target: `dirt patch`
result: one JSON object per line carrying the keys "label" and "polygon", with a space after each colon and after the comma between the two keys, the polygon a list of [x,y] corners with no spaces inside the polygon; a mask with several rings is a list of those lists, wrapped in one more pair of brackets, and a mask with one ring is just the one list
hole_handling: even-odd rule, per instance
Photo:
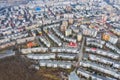
{"label": "dirt patch", "polygon": [[[0,80],[60,80],[55,76],[59,74],[53,75],[56,73],[56,69],[55,72],[52,70],[46,69],[42,69],[38,71],[34,70],[28,68],[31,64],[29,61],[18,56],[14,56],[16,57],[11,57],[0,60]],[[51,72],[52,71],[54,72]]]}

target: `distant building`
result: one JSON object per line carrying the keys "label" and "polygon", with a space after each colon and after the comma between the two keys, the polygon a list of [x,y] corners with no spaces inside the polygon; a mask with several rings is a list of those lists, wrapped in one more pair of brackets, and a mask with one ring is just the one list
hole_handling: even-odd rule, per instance
{"label": "distant building", "polygon": [[106,41],[108,41],[113,44],[116,44],[118,40],[118,37],[114,35],[112,35],[108,33],[104,33],[102,39]]}
{"label": "distant building", "polygon": [[71,29],[67,29],[65,32],[65,36],[68,36],[72,34],[72,30]]}
{"label": "distant building", "polygon": [[120,36],[120,29],[116,29],[118,28],[114,29],[111,29],[112,32],[117,35]]}
{"label": "distant building", "polygon": [[81,41],[82,39],[82,33],[78,33],[77,36],[77,41]]}
{"label": "distant building", "polygon": [[68,26],[68,22],[67,21],[63,21],[61,27],[60,26],[61,31],[65,31],[66,30]]}
{"label": "distant building", "polygon": [[37,60],[42,60],[45,59],[43,60],[48,59],[55,59],[55,54],[53,53],[48,53],[44,54],[27,54],[26,57],[30,59]]}
{"label": "distant building", "polygon": [[73,24],[74,22],[74,20],[72,19],[70,19],[68,20],[69,24]]}
{"label": "distant building", "polygon": [[38,48],[33,48],[21,49],[21,53],[23,54],[27,54],[40,52],[47,52],[48,50],[48,48],[42,47],[36,47]]}
{"label": "distant building", "polygon": [[52,60],[41,60],[40,59],[39,64],[41,67],[47,66],[45,67],[50,67],[57,68],[58,67],[66,69],[71,69],[72,67],[72,62],[68,61],[70,62],[66,61],[62,61]]}
{"label": "distant building", "polygon": [[72,14],[64,14],[64,18],[67,19],[73,18],[75,16]]}
{"label": "distant building", "polygon": [[62,31],[64,31],[68,28],[65,26],[61,25],[60,30]]}
{"label": "distant building", "polygon": [[85,28],[87,29],[83,29],[83,35],[94,37],[98,36],[97,35],[97,30],[93,29],[91,29]]}

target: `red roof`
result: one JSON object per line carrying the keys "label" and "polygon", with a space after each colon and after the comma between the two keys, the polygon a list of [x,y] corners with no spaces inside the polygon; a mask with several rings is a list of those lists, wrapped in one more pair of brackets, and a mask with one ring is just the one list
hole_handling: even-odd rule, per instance
{"label": "red roof", "polygon": [[30,43],[27,43],[27,47],[31,48],[32,47],[36,45],[32,42],[28,42]]}
{"label": "red roof", "polygon": [[77,47],[77,43],[71,42],[68,44],[70,47]]}
{"label": "red roof", "polygon": [[96,50],[96,48],[91,48],[92,50]]}

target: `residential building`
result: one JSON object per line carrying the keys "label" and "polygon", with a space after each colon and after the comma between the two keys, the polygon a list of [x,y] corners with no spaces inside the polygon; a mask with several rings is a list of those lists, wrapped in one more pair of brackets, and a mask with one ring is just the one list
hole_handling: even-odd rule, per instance
{"label": "residential building", "polygon": [[44,54],[27,54],[26,57],[30,59],[37,60],[50,59],[55,59],[55,54],[53,53],[46,53]]}
{"label": "residential building", "polygon": [[76,54],[66,53],[58,53],[57,56],[58,58],[67,59],[75,59],[77,55]]}
{"label": "residential building", "polygon": [[78,33],[77,36],[77,41],[82,41],[82,33]]}
{"label": "residential building", "polygon": [[37,48],[33,48],[21,49],[21,53],[23,54],[27,54],[40,52],[47,52],[48,50],[48,48],[42,47],[35,47]]}
{"label": "residential building", "polygon": [[108,33],[104,33],[103,36],[103,40],[108,41],[113,44],[116,44],[118,40],[118,37],[114,35],[112,35]]}
{"label": "residential building", "polygon": [[65,36],[70,36],[72,34],[72,30],[71,29],[67,29],[65,32]]}
{"label": "residential building", "polygon": [[41,60],[40,59],[39,64],[41,67],[47,66],[45,67],[50,67],[57,68],[58,67],[66,69],[71,69],[72,65],[72,63],[68,61],[60,61],[52,60],[54,61],[50,60]]}
{"label": "residential building", "polygon": [[87,67],[85,68],[90,68],[91,67],[93,69],[101,72],[112,76],[116,78],[120,79],[120,75],[116,72],[111,69],[103,67],[104,66],[99,66],[96,64],[91,63],[87,62],[80,62],[80,66]]}

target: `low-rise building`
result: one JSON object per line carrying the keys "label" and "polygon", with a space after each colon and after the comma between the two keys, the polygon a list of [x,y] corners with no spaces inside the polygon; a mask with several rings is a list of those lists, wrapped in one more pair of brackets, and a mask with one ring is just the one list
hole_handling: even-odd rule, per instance
{"label": "low-rise building", "polygon": [[78,52],[78,48],[65,47],[52,47],[51,50],[51,52],[64,52],[73,53],[77,53]]}
{"label": "low-rise building", "polygon": [[61,31],[65,31],[67,29],[68,25],[68,21],[63,21],[61,27],[60,26]]}
{"label": "low-rise building", "polygon": [[41,41],[42,42],[48,47],[52,46],[51,45],[51,44],[44,36],[40,36],[39,38]]}
{"label": "low-rise building", "polygon": [[111,65],[115,68],[120,69],[120,64],[119,63],[114,61],[107,58],[102,57],[90,54],[89,57],[89,58],[91,61],[95,61],[101,63],[109,65]]}
{"label": "low-rise building", "polygon": [[54,28],[53,29],[53,30],[57,36],[61,38],[63,40],[69,42],[76,42],[76,39],[69,38],[64,36],[61,32],[58,32],[60,31]]}
{"label": "low-rise building", "polygon": [[118,28],[114,29],[111,29],[111,30],[113,33],[118,35],[119,37],[120,35],[120,29],[116,29]]}
{"label": "low-rise building", "polygon": [[82,33],[78,33],[77,36],[77,41],[82,41]]}
{"label": "low-rise building", "polygon": [[68,22],[69,24],[73,24],[74,23],[74,19],[69,19]]}
{"label": "low-rise building", "polygon": [[87,52],[91,52],[93,54],[104,56],[108,57],[112,59],[119,60],[120,56],[119,54],[116,54],[109,51],[107,51],[100,49],[96,48],[92,48],[86,47],[85,50]]}
{"label": "low-rise building", "polygon": [[17,44],[21,44],[27,42],[36,40],[35,39],[35,37],[24,37],[26,38],[18,39],[16,40]]}
{"label": "low-rise building", "polygon": [[58,53],[57,56],[58,58],[67,59],[75,59],[77,55],[76,54],[66,53]]}
{"label": "low-rise building", "polygon": [[27,31],[28,30],[35,29],[36,28],[40,25],[37,24],[32,25],[27,27],[25,27]]}
{"label": "low-rise building", "polygon": [[9,41],[11,42],[7,42],[5,43],[0,45],[0,49],[4,49],[12,46],[15,46],[16,42],[14,41]]}
{"label": "low-rise building", "polygon": [[112,76],[116,78],[120,79],[120,75],[116,72],[108,68],[101,66],[97,66],[99,65],[88,62],[80,62],[80,66],[88,68],[91,68],[98,71]]}
{"label": "low-rise building", "polygon": [[59,46],[63,45],[62,44],[61,40],[56,36],[54,34],[50,33],[48,34],[47,34],[51,40],[52,40]]}
{"label": "low-rise building", "polygon": [[95,46],[101,48],[103,48],[103,45],[99,43],[95,42],[86,42],[87,47],[89,45]]}
{"label": "low-rise building", "polygon": [[108,41],[113,44],[116,44],[118,40],[118,37],[114,35],[112,35],[108,33],[104,33],[103,36],[103,40]]}
{"label": "low-rise building", "polygon": [[116,51],[119,55],[120,53],[120,49],[110,43],[106,43],[106,45],[105,46],[109,48],[114,51]]}
{"label": "low-rise building", "polygon": [[96,42],[103,45],[105,44],[105,41],[99,39],[87,37],[86,40],[88,42]]}
{"label": "low-rise building", "polygon": [[64,19],[69,19],[74,18],[74,14],[64,14]]}
{"label": "low-rise building", "polygon": [[[93,74],[80,68],[77,70],[77,74],[78,74],[88,79],[92,78],[90,79],[95,80],[112,80],[106,77],[101,76],[96,74]],[[111,79],[116,80],[118,79],[113,79],[113,78]]]}
{"label": "low-rise building", "polygon": [[60,61],[52,60],[54,61],[50,60],[41,60],[40,59],[39,64],[41,67],[47,66],[45,67],[51,67],[55,68],[58,67],[67,69],[71,69],[72,67],[72,63],[68,61]]}
{"label": "low-rise building", "polygon": [[7,42],[10,42],[10,39],[6,38],[8,39],[2,39],[0,40],[0,44],[3,44]]}
{"label": "low-rise building", "polygon": [[83,29],[83,35],[94,37],[96,37],[98,32],[98,31],[94,29],[90,29],[86,28],[87,29]]}
{"label": "low-rise building", "polygon": [[42,47],[35,47],[37,48],[33,48],[21,49],[21,53],[23,54],[27,54],[40,52],[47,52],[48,50],[48,48]]}
{"label": "low-rise building", "polygon": [[68,36],[72,34],[72,30],[71,29],[67,29],[65,32],[65,36]]}
{"label": "low-rise building", "polygon": [[55,54],[53,53],[46,53],[44,54],[27,54],[26,57],[30,59],[36,60],[47,59],[55,59]]}

